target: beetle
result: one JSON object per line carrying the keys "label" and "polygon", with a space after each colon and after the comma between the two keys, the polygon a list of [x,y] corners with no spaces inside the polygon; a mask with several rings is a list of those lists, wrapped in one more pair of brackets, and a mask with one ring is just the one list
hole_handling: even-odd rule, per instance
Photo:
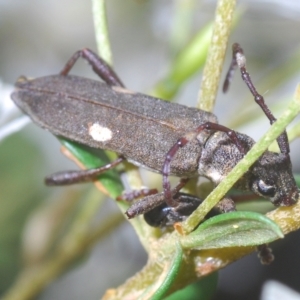
{"label": "beetle", "polygon": [[[92,180],[102,173],[126,160],[139,167],[143,167],[163,175],[163,194],[153,197],[161,204],[166,203],[166,211],[176,208],[184,197],[176,188],[172,190],[168,177],[172,175],[179,177],[184,182],[193,177],[202,176],[208,178],[217,186],[255,143],[251,137],[218,124],[217,118],[214,114],[195,108],[177,104],[125,89],[124,85],[108,64],[89,49],[83,49],[75,53],[67,63],[60,74],[33,79],[20,77],[16,83],[16,88],[11,96],[16,105],[36,123],[54,134],[95,148],[99,148],[116,152],[119,156],[116,160],[104,166],[89,170],[60,172],[46,178],[47,185],[60,185]],[[238,189],[249,190],[260,196],[267,198],[276,206],[287,206],[295,204],[299,197],[299,191],[293,176],[286,130],[277,139],[281,153],[266,151],[235,185]],[[242,77],[256,101],[272,124],[276,119],[265,104],[264,99],[256,90],[246,69],[246,60],[241,47],[237,43],[233,45],[233,58],[222,90],[227,90],[235,68],[239,67]],[[97,81],[72,75],[69,72],[79,57],[86,59],[104,82]],[[138,209],[127,212],[129,218],[141,213],[147,213],[156,207],[146,201],[140,212]]]}

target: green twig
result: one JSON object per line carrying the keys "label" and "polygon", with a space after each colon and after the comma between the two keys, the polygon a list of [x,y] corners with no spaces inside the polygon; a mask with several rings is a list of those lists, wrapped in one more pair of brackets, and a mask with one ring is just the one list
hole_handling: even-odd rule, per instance
{"label": "green twig", "polygon": [[236,0],[219,0],[217,6],[215,19],[212,38],[211,43],[203,73],[202,81],[198,99],[197,107],[203,110],[211,112],[213,109],[218,89],[223,64],[227,46],[228,40],[232,25],[233,16],[236,4]]}
{"label": "green twig", "polygon": [[99,55],[109,64],[112,65],[113,61],[109,38],[108,29],[107,23],[106,8],[105,0],[92,0],[92,8],[94,24],[96,41]]}

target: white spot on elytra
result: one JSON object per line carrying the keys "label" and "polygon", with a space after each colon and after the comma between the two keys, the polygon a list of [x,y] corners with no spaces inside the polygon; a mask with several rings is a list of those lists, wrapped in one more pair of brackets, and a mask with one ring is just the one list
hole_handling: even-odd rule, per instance
{"label": "white spot on elytra", "polygon": [[95,141],[104,142],[110,140],[112,137],[112,132],[109,128],[105,127],[102,126],[97,123],[95,123],[90,126],[89,127],[89,134]]}

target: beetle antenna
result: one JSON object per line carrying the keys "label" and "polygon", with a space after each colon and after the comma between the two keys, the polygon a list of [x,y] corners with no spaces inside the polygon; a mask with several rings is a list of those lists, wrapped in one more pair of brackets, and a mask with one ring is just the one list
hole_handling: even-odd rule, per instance
{"label": "beetle antenna", "polygon": [[[271,125],[276,121],[276,119],[266,104],[264,100],[263,96],[258,93],[253,83],[249,74],[246,69],[246,59],[242,48],[238,43],[234,43],[232,47],[233,55],[232,61],[228,72],[225,79],[223,87],[223,91],[226,92],[232,79],[236,66],[238,66],[241,72],[242,79],[243,79],[253,96],[255,101],[261,108],[269,120]],[[277,139],[278,145],[282,154],[285,154],[286,158],[290,159],[289,154],[290,150],[286,131],[285,129]]]}

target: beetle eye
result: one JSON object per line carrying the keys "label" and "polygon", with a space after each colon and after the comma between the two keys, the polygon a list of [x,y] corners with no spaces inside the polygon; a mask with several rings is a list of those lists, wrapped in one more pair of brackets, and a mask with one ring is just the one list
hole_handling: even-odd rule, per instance
{"label": "beetle eye", "polygon": [[258,192],[262,195],[268,197],[274,197],[275,195],[275,187],[273,185],[269,185],[264,182],[263,180],[259,180],[257,183]]}

